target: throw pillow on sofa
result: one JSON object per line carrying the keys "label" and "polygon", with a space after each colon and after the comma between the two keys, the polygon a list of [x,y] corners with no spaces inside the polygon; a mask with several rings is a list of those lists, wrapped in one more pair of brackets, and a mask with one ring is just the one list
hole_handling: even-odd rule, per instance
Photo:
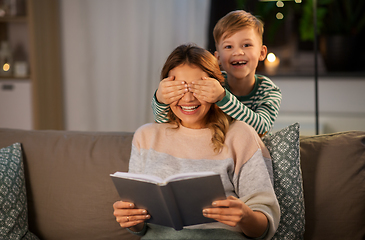
{"label": "throw pillow on sofa", "polygon": [[0,223],[0,239],[14,239],[38,240],[38,238],[28,230],[28,224],[27,201],[25,184],[24,169],[22,158],[21,146],[20,143],[16,143],[8,147],[0,149]]}
{"label": "throw pillow on sofa", "polygon": [[272,239],[278,240],[287,239],[294,239],[299,240],[304,238],[305,213],[303,191],[302,175],[300,165],[299,127],[299,123],[295,123],[271,135],[266,136],[262,139],[270,153],[272,160],[274,183],[274,188],[280,207],[281,213],[281,217],[277,231]]}

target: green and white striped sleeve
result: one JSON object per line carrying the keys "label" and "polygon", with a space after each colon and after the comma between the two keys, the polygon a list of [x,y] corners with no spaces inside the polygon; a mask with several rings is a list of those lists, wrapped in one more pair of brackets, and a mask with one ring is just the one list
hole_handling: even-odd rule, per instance
{"label": "green and white striped sleeve", "polygon": [[164,123],[168,122],[167,114],[168,114],[169,109],[169,105],[161,103],[158,102],[156,96],[156,92],[153,96],[152,102],[151,105],[153,112],[154,118],[157,123]]}
{"label": "green and white striped sleeve", "polygon": [[[225,113],[234,118],[238,120],[243,121],[252,126],[256,130],[258,134],[264,134],[270,131],[277,117],[279,110],[281,102],[281,93],[279,88],[266,88],[268,89],[259,91],[260,95],[253,97],[246,101],[241,102],[231,93],[226,89],[226,96],[220,101],[216,103]],[[251,108],[247,107],[248,104],[250,104]]]}

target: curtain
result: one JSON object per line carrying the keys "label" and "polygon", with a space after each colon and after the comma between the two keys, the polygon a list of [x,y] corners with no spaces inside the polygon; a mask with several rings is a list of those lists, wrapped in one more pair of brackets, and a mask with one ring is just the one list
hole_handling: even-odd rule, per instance
{"label": "curtain", "polygon": [[206,49],[210,0],[82,0],[61,0],[61,31],[63,74],[65,94],[65,113],[66,130],[91,131],[134,131],[140,126],[149,122],[153,122],[153,116],[151,108],[151,100],[160,80],[160,71],[167,57],[176,46],[185,43],[192,42]]}

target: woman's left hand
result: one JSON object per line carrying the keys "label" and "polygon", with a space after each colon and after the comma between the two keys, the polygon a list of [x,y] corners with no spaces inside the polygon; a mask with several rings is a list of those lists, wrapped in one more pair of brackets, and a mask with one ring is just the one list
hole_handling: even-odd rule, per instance
{"label": "woman's left hand", "polygon": [[249,207],[240,200],[238,198],[231,196],[229,196],[226,200],[222,200],[213,202],[212,206],[214,207],[212,208],[207,208],[203,210],[203,214],[205,217],[214,219],[220,222],[228,225],[234,227],[239,223],[240,223],[243,218],[248,215],[250,210]]}
{"label": "woman's left hand", "polygon": [[267,228],[268,224],[268,220],[265,214],[259,211],[254,211],[247,206],[244,202],[237,198],[230,195],[226,200],[222,200],[213,202],[212,208],[207,208],[203,210],[203,214],[205,217],[214,219],[219,222],[226,224],[233,227],[239,226],[242,231],[248,236],[253,237],[260,237],[264,233]]}

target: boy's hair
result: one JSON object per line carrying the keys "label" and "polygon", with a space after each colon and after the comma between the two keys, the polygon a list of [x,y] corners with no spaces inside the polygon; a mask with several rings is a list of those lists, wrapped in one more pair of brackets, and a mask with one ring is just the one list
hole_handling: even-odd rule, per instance
{"label": "boy's hair", "polygon": [[249,13],[243,10],[237,10],[228,13],[218,21],[214,28],[213,33],[214,38],[216,46],[218,46],[219,42],[224,39],[231,36],[246,27],[251,27],[257,30],[262,41],[264,30],[264,24],[261,20]]}
{"label": "boy's hair", "polygon": [[[217,59],[208,51],[193,44],[179,45],[168,57],[161,71],[161,80],[168,77],[169,72],[176,67],[184,64],[193,65],[198,67],[208,74],[209,77],[216,79],[221,82],[224,82],[224,78],[221,73]],[[223,112],[216,104],[212,104],[210,109],[207,114],[207,127],[212,130],[212,140],[214,151],[220,152],[224,146],[225,136],[228,130],[229,126],[234,120]],[[179,128],[180,124],[180,120],[170,109],[168,113],[168,118],[170,123],[175,123]]]}

